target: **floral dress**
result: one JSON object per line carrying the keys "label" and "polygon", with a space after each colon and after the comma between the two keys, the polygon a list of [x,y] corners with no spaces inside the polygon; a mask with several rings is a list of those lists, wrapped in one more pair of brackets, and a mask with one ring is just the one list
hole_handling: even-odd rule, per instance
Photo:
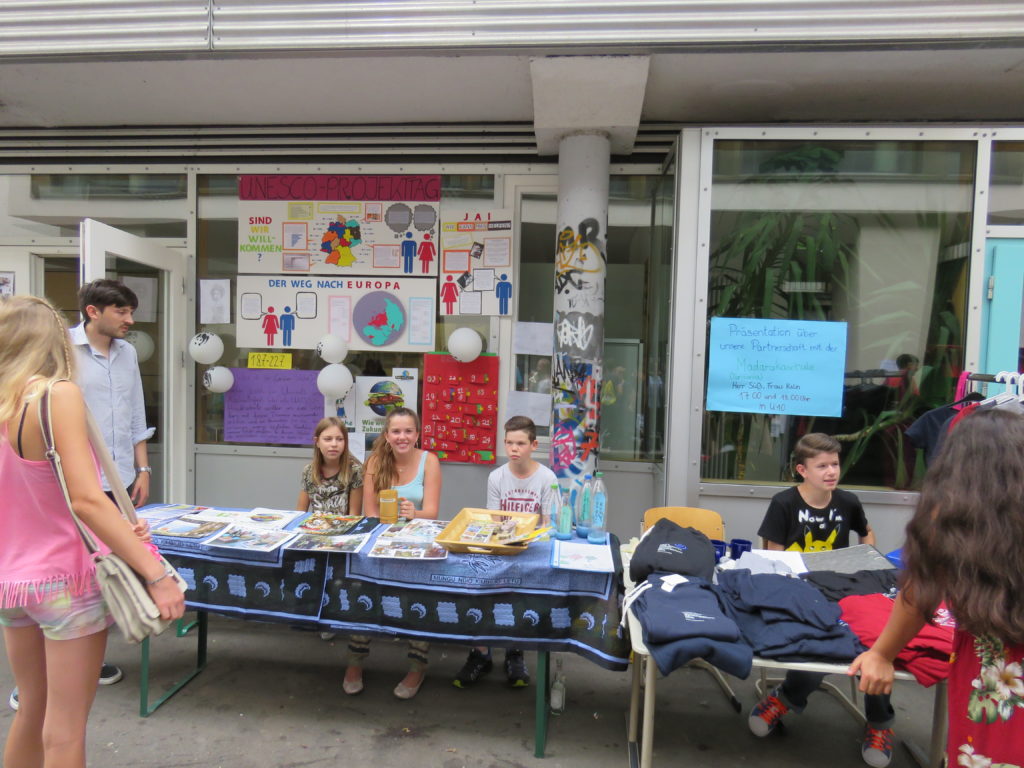
{"label": "floral dress", "polygon": [[949,731],[947,751],[948,767],[963,766],[967,768],[1022,768],[1024,764],[1024,645],[1006,645],[991,636],[976,637],[958,629],[955,634],[949,681]]}

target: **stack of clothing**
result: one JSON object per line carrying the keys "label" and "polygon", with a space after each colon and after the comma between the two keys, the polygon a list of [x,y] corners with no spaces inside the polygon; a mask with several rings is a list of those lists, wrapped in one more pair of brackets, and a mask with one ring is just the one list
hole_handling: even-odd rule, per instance
{"label": "stack of clothing", "polygon": [[852,595],[882,594],[895,599],[898,586],[899,571],[892,569],[859,570],[853,573],[844,573],[833,571],[813,571],[802,574],[802,578],[817,587],[827,599],[836,602]]}
{"label": "stack of clothing", "polygon": [[752,666],[753,650],[744,642],[737,624],[726,616],[721,608],[713,587],[703,578],[664,573],[652,573],[626,596],[626,608],[631,607],[643,630],[643,641],[660,672],[664,675],[696,658],[704,659],[725,672],[741,678],[748,677]]}
{"label": "stack of clothing", "polygon": [[827,600],[817,588],[801,580],[776,574],[753,574],[746,570],[727,570],[719,573],[716,591],[725,614],[734,620],[746,642],[757,656],[785,661],[805,661],[813,659],[849,661],[865,649],[857,638],[841,620],[841,611],[838,605]]}
{"label": "stack of clothing", "polygon": [[[895,660],[895,667],[909,671],[921,685],[928,687],[948,677],[950,656],[953,650],[955,621],[943,603],[937,611],[931,624],[926,624],[919,634],[904,647]],[[894,601],[883,594],[870,594],[845,597],[839,601],[843,619],[862,642],[869,646],[877,640],[893,609]]]}

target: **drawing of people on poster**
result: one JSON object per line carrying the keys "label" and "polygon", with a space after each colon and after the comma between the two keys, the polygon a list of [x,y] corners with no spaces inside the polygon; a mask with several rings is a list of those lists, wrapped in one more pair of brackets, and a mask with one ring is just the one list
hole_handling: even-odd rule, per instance
{"label": "drawing of people on poster", "polygon": [[291,346],[292,342],[292,333],[295,327],[296,317],[290,306],[285,306],[279,320],[280,328],[282,332],[282,342],[283,346]]}
{"label": "drawing of people on poster", "polygon": [[401,252],[403,264],[403,274],[412,274],[414,269],[414,261],[417,251],[417,246],[412,232],[406,232],[406,239],[401,242]]}
{"label": "drawing of people on poster", "polygon": [[263,331],[266,336],[266,340],[267,346],[274,346],[274,339],[280,327],[278,319],[273,306],[268,306],[268,310],[262,320],[262,325]]}
{"label": "drawing of people on poster", "polygon": [[495,286],[495,292],[499,305],[499,315],[505,315],[509,314],[509,301],[512,295],[512,284],[507,278],[507,274],[501,274],[499,280]]}
{"label": "drawing of people on poster", "polygon": [[448,275],[440,290],[440,298],[445,308],[445,314],[448,315],[454,314],[459,294],[459,287],[454,281],[452,275]]}
{"label": "drawing of people on poster", "polygon": [[430,274],[431,268],[431,264],[434,260],[436,255],[436,246],[431,240],[429,233],[424,234],[424,239],[419,246],[418,251],[419,257],[422,267],[422,274]]}

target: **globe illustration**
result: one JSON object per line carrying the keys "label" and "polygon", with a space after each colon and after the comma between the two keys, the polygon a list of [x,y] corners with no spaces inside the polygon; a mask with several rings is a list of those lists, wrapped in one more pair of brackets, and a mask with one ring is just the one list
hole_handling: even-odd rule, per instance
{"label": "globe illustration", "polygon": [[400,340],[406,323],[406,314],[401,302],[395,295],[385,291],[375,291],[365,295],[356,302],[353,312],[353,324],[358,335],[365,342],[375,347],[386,347]]}
{"label": "globe illustration", "polygon": [[372,386],[364,405],[368,406],[374,413],[380,416],[385,416],[393,409],[404,406],[404,394],[400,386],[392,380],[385,380],[377,383]]}

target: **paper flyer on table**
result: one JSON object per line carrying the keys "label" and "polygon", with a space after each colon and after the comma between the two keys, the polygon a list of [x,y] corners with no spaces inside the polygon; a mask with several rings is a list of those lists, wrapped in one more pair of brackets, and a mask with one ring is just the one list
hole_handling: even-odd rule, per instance
{"label": "paper flyer on table", "polygon": [[150,533],[154,536],[190,539],[204,539],[219,532],[226,527],[227,523],[223,521],[215,521],[203,520],[187,517],[182,517],[162,524],[151,529]]}
{"label": "paper flyer on table", "polygon": [[551,560],[552,567],[562,569],[596,572],[614,572],[614,563],[611,550],[607,543],[599,545],[591,544],[584,540],[565,541],[557,539],[553,541]]}
{"label": "paper flyer on table", "polygon": [[295,532],[233,524],[219,534],[203,542],[209,546],[254,552],[269,552],[277,549],[296,536]]}
{"label": "paper flyer on table", "polygon": [[314,513],[304,520],[295,528],[302,533],[329,536],[338,536],[350,533],[354,528],[366,519],[360,516],[346,516],[322,513]]}
{"label": "paper flyer on table", "polygon": [[290,510],[277,510],[265,508],[255,508],[247,510],[229,510],[210,508],[189,516],[199,520],[217,521],[253,527],[276,529],[282,529],[295,520],[305,515],[304,511]]}
{"label": "paper flyer on table", "polygon": [[414,519],[407,522],[390,525],[379,536],[367,556],[372,557],[397,558],[404,559],[446,559],[449,552],[442,546],[433,541],[446,527],[446,521]]}
{"label": "paper flyer on table", "polygon": [[294,550],[325,551],[347,553],[358,553],[370,538],[371,533],[360,533],[362,534],[336,535],[302,534],[285,544],[286,549]]}

